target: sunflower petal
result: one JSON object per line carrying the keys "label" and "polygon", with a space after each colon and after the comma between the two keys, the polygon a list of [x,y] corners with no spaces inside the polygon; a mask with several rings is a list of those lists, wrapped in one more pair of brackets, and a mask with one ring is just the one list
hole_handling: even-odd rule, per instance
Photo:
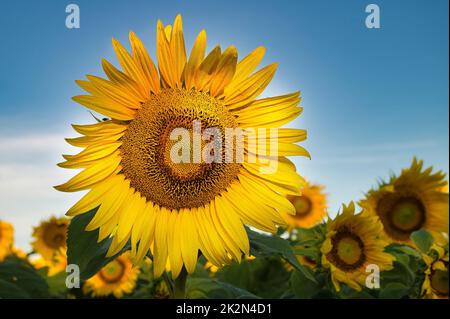
{"label": "sunflower petal", "polygon": [[196,70],[203,60],[205,55],[206,45],[206,34],[205,30],[202,30],[197,37],[190,54],[189,59],[186,65],[185,70],[185,83],[186,89],[191,90],[194,86],[194,76]]}
{"label": "sunflower petal", "polygon": [[232,79],[236,69],[237,58],[238,54],[236,49],[234,46],[230,46],[229,48],[225,50],[218,64],[212,79],[210,91],[211,95],[215,97],[223,93],[224,88],[229,84]]}

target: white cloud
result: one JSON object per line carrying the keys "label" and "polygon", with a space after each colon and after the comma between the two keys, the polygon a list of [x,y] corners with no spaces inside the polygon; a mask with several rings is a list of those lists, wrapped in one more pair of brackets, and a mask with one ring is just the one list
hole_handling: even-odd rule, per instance
{"label": "white cloud", "polygon": [[28,249],[31,238],[32,227],[37,225],[41,220],[53,215],[62,216],[69,207],[79,198],[82,194],[67,194],[56,191],[53,186],[63,182],[72,176],[76,171],[65,170],[56,166],[57,162],[61,160],[61,153],[74,153],[75,149],[71,148],[64,140],[64,133],[55,133],[50,135],[34,136],[5,136],[0,141],[0,218],[12,223],[15,228],[16,245]]}

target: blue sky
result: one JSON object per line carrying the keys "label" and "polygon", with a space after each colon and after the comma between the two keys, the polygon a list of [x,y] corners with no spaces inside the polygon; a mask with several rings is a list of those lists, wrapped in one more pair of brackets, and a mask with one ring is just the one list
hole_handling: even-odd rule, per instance
{"label": "blue sky", "polygon": [[[111,44],[113,36],[125,44],[130,30],[136,31],[151,53],[155,52],[155,30],[158,17],[166,24],[171,23],[178,13],[182,14],[188,50],[197,34],[204,27],[208,35],[208,47],[235,45],[242,56],[262,44],[267,48],[264,64],[279,62],[279,68],[266,96],[302,90],[304,114],[290,126],[307,128],[310,140],[305,144],[313,159],[295,159],[298,170],[312,181],[326,185],[329,194],[330,212],[335,212],[341,203],[359,199],[378,179],[409,165],[414,154],[427,163],[448,172],[449,150],[448,1],[363,1],[357,0],[335,1],[137,1],[71,1],[79,5],[81,12],[81,28],[69,30],[65,26],[67,1],[19,1],[1,2],[0,18],[0,218],[13,222],[17,230],[17,244],[27,247],[32,226],[51,214],[61,215],[81,194],[62,194],[50,187],[62,182],[72,174],[56,167],[62,152],[74,151],[64,144],[63,137],[74,136],[69,123],[86,123],[93,121],[85,109],[71,101],[71,97],[81,93],[73,81],[87,74],[103,75],[99,62],[103,57],[117,64]],[[381,29],[366,29],[364,22],[366,17],[365,8],[368,3],[377,3],[381,10]]]}

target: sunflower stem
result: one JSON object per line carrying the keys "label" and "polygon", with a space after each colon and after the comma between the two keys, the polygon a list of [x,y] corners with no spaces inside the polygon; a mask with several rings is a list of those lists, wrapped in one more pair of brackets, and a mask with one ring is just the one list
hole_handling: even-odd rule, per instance
{"label": "sunflower stem", "polygon": [[186,269],[183,267],[179,276],[175,279],[174,284],[174,291],[173,298],[176,299],[185,299],[186,291],[185,292],[187,276],[188,276]]}

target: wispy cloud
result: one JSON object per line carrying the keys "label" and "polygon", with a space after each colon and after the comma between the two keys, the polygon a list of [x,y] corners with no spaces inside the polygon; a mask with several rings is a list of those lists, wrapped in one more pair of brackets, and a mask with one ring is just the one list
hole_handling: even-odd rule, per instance
{"label": "wispy cloud", "polygon": [[17,245],[27,248],[30,241],[32,227],[37,225],[39,221],[51,215],[63,215],[69,206],[79,198],[81,194],[65,194],[57,192],[52,186],[61,183],[71,177],[75,172],[58,168],[55,164],[61,160],[61,153],[73,153],[73,149],[65,143],[63,138],[64,134],[55,133],[39,136],[32,135],[3,137],[0,141],[0,218],[8,221],[14,224],[16,241]]}

